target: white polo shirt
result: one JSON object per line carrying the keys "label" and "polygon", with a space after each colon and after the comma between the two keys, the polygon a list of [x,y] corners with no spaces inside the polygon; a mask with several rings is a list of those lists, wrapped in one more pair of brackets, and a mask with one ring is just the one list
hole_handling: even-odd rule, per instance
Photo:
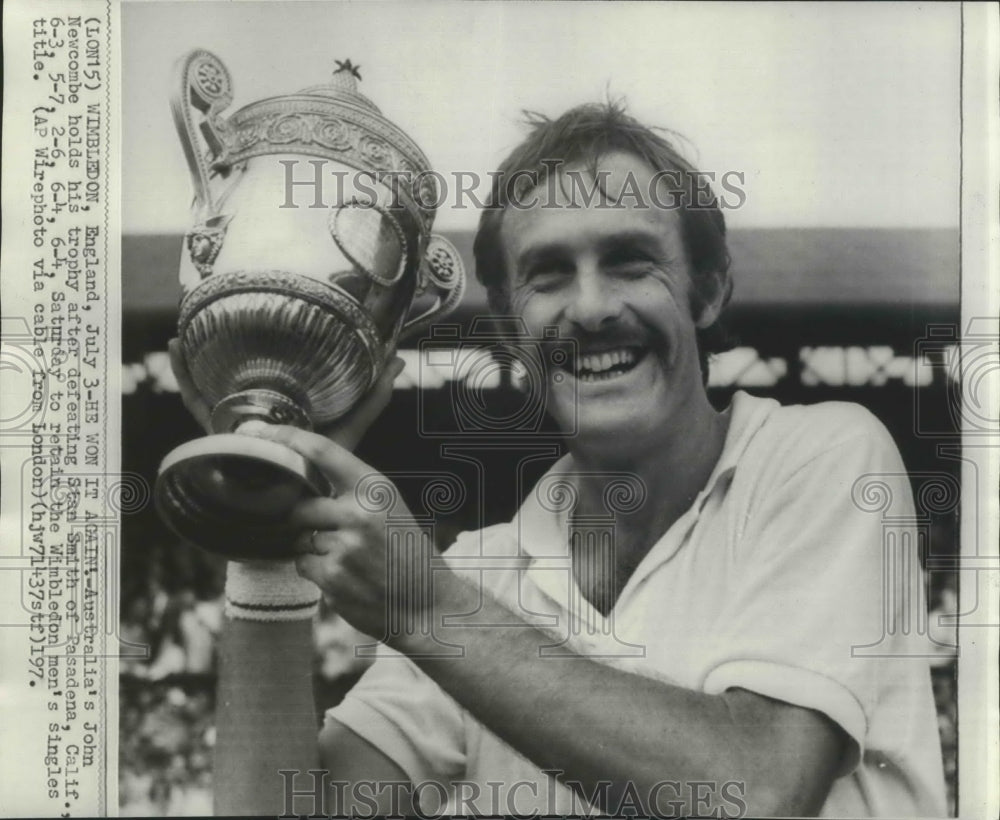
{"label": "white polo shirt", "polygon": [[[561,474],[573,478],[569,456],[554,464],[510,523],[462,534],[445,556],[455,569],[474,578],[524,620],[557,634],[552,651],[572,651],[632,672],[712,695],[736,686],[826,714],[850,736],[851,747],[821,813],[826,817],[945,815],[943,768],[927,656],[933,654],[929,639],[917,629],[916,608],[923,605],[910,485],[897,450],[885,428],[861,406],[843,403],[782,407],[775,401],[737,393],[723,453],[703,491],[641,561],[606,619],[580,596],[569,567],[567,514],[552,491]],[[405,657],[380,658],[339,706],[327,712],[390,756],[414,782],[465,780],[465,796],[479,795],[468,808],[486,814],[582,812],[581,800],[483,727]],[[656,798],[666,814],[671,801],[691,796],[690,785],[668,783]],[[732,816],[739,813],[739,789],[736,785],[714,798],[713,806]],[[760,749],[761,754],[780,756],[782,749]]]}

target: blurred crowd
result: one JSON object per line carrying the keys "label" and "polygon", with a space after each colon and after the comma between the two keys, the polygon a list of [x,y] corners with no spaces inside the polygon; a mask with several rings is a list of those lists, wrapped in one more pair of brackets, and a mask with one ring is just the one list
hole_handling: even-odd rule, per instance
{"label": "blurred crowd", "polygon": [[[129,572],[127,577],[143,579],[127,588],[122,603],[121,635],[132,654],[120,658],[120,692],[119,803],[122,816],[204,816],[212,814],[212,749],[215,737],[214,720],[217,642],[223,619],[224,564],[212,557],[179,544],[145,550],[141,556],[142,572]],[[368,663],[355,657],[354,645],[371,643],[334,614],[325,610],[316,624],[315,689],[319,712],[338,701]]]}

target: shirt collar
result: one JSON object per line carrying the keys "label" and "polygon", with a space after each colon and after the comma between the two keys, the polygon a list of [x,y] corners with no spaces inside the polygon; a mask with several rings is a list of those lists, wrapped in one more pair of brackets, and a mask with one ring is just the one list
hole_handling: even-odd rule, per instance
{"label": "shirt collar", "polygon": [[710,495],[718,481],[732,473],[755,435],[771,415],[780,405],[778,401],[772,398],[756,397],[739,390],[734,395],[727,411],[730,415],[730,422],[722,452],[705,486],[696,499],[693,506],[699,506],[704,498]]}
{"label": "shirt collar", "polygon": [[[568,514],[571,508],[572,489],[559,479],[560,474],[572,475],[571,458],[567,453],[551,467],[530,492],[511,522],[516,531],[520,554],[540,558],[566,556],[568,552]],[[775,399],[756,397],[739,390],[734,395],[727,411],[731,417],[722,452],[704,487],[695,498],[690,508],[679,518],[677,523],[686,522],[688,528],[697,518],[705,502],[722,480],[731,476],[753,437],[779,405]]]}

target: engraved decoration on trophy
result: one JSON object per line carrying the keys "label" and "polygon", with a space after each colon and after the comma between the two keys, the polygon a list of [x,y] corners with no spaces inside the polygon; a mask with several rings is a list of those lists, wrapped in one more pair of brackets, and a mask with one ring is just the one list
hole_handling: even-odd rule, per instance
{"label": "engraved decoration on trophy", "polygon": [[340,62],[329,84],[251,103],[226,118],[222,114],[233,98],[231,77],[220,59],[197,49],[178,61],[172,110],[194,185],[193,224],[184,241],[180,266],[181,300],[178,333],[182,354],[195,386],[212,409],[212,435],[179,446],[162,461],[155,493],[157,508],[170,528],[184,539],[234,558],[286,558],[295,533],[287,528],[287,512],[299,499],[330,494],[328,482],[311,463],[279,443],[240,433],[240,425],[253,419],[322,431],[350,411],[374,384],[402,336],[419,332],[454,308],[463,296],[465,276],[460,256],[447,240],[431,234],[434,211],[423,203],[439,201],[428,161],[418,147],[358,90],[359,70],[349,60]]}

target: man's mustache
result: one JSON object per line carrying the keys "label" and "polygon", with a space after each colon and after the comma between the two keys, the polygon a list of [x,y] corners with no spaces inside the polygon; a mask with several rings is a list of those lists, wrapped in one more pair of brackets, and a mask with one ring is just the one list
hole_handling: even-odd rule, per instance
{"label": "man's mustache", "polygon": [[594,351],[606,351],[624,348],[637,347],[650,347],[654,342],[649,331],[635,327],[620,325],[597,332],[591,332],[579,330],[563,335],[557,340],[553,340],[553,344],[558,345],[561,341],[565,344],[568,352],[575,352],[584,353]]}

